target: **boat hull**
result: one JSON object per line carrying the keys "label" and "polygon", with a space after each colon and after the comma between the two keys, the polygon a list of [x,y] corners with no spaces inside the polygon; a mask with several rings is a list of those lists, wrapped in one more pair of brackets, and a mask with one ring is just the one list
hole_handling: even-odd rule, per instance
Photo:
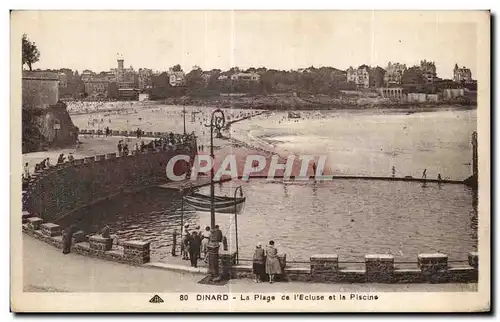
{"label": "boat hull", "polygon": [[[237,198],[237,199],[222,197],[215,197],[214,200],[214,208],[215,212],[220,213],[236,213],[240,213],[244,206],[246,198]],[[209,197],[203,196],[202,197],[194,195],[195,196],[185,196],[184,200],[188,206],[198,211],[209,212],[211,211],[211,203]]]}

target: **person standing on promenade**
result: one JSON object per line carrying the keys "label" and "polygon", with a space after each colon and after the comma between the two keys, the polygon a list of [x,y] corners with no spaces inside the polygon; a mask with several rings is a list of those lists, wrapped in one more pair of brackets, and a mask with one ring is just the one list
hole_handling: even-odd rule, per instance
{"label": "person standing on promenade", "polygon": [[426,170],[428,169],[424,169],[422,176],[422,179],[426,179]]}
{"label": "person standing on promenade", "polygon": [[188,244],[188,240],[190,236],[189,229],[189,224],[185,224],[185,225],[182,232],[182,238],[181,249],[182,259],[187,260],[188,258],[188,250],[189,246]]}
{"label": "person standing on promenade", "polygon": [[257,243],[255,251],[253,257],[253,272],[255,276],[254,282],[259,283],[264,280],[264,274],[266,273],[265,266],[265,252],[260,243]]}
{"label": "person standing on promenade", "polygon": [[199,257],[201,241],[200,236],[199,236],[197,231],[196,230],[192,232],[192,236],[189,243],[189,253],[191,262],[191,266],[196,268],[197,266],[197,262]]}
{"label": "person standing on promenade", "polygon": [[104,238],[110,238],[110,227],[107,225],[105,225],[101,231],[98,233]]}
{"label": "person standing on promenade", "polygon": [[208,262],[207,254],[208,250],[208,244],[210,240],[211,233],[210,232],[210,227],[208,226],[206,226],[205,230],[202,234],[201,237],[202,243],[202,247],[201,251],[203,252],[203,258],[205,262]]}
{"label": "person standing on promenade", "polygon": [[121,155],[122,151],[122,141],[121,139],[118,143],[117,147],[118,149],[119,155]]}
{"label": "person standing on promenade", "polygon": [[215,225],[215,230],[214,228],[212,235],[213,233],[214,240],[220,243],[223,239],[222,231],[220,230],[219,225]]}
{"label": "person standing on promenade", "polygon": [[200,241],[200,251],[198,253],[198,257],[199,255],[198,259],[202,259],[201,256],[201,248],[202,238],[203,240],[202,235],[203,231],[201,231],[200,226],[201,225],[197,225],[195,228],[196,233],[197,231],[197,236],[199,237]]}
{"label": "person standing on promenade", "polygon": [[129,154],[129,150],[128,145],[129,144],[125,143],[123,149],[123,154],[124,156],[128,156]]}
{"label": "person standing on promenade", "polygon": [[73,235],[77,230],[76,226],[72,225],[68,226],[63,232],[63,254],[67,254],[71,252],[71,248],[72,240]]}
{"label": "person standing on promenade", "polygon": [[60,154],[58,158],[57,163],[58,164],[64,163],[65,158],[64,155],[65,154]]}
{"label": "person standing on promenade", "polygon": [[28,163],[25,163],[24,168],[24,177],[27,181],[30,177],[29,168],[28,166]]}
{"label": "person standing on promenade", "polygon": [[269,281],[271,284],[274,282],[274,278],[276,274],[281,274],[281,266],[278,257],[278,252],[276,248],[274,246],[275,242],[271,240],[268,245],[266,251],[266,259],[265,270],[267,275],[268,273],[269,277]]}
{"label": "person standing on promenade", "polygon": [[394,178],[395,177],[396,169],[394,165],[392,168],[392,177]]}

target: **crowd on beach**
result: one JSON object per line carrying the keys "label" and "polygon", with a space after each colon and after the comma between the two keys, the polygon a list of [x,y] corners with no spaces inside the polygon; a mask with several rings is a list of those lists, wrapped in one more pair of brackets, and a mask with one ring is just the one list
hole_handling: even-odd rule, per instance
{"label": "crowd on beach", "polygon": [[143,105],[143,102],[131,101],[124,102],[120,101],[66,101],[67,108],[66,106],[67,111],[71,114],[82,114],[112,111],[118,114],[127,113],[132,107]]}
{"label": "crowd on beach", "polygon": [[[134,150],[137,152],[154,151],[163,150],[167,150],[171,149],[175,146],[180,146],[184,144],[188,144],[192,142],[197,139],[194,132],[187,134],[175,134],[171,132],[165,137],[157,138],[152,140],[147,144],[142,140],[140,144],[136,142]],[[125,155],[129,155],[130,150],[127,142],[123,140],[119,140],[117,147],[118,153],[120,156]],[[144,132],[137,128],[137,138],[141,138]],[[108,134],[108,129],[106,129],[106,137]]]}

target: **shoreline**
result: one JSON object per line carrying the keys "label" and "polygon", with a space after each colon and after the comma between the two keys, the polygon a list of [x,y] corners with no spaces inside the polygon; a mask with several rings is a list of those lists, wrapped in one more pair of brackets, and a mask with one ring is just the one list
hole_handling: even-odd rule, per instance
{"label": "shoreline", "polygon": [[305,102],[299,105],[288,102],[281,104],[263,104],[251,102],[235,102],[231,100],[211,101],[213,100],[188,100],[182,104],[175,99],[167,99],[163,100],[134,101],[134,104],[130,105],[130,101],[122,101],[112,102],[116,104],[122,103],[123,105],[119,107],[105,108],[99,110],[89,111],[67,111],[71,115],[84,115],[100,113],[105,113],[128,110],[138,108],[144,109],[153,108],[148,105],[155,106],[161,105],[172,106],[181,106],[213,108],[230,109],[249,109],[279,112],[296,111],[345,111],[352,112],[375,111],[395,111],[412,113],[448,110],[472,110],[477,109],[477,103],[473,102],[468,103],[453,101],[412,103],[404,102],[382,102],[363,104],[355,102],[344,102],[340,103],[336,102],[326,103],[309,103]]}

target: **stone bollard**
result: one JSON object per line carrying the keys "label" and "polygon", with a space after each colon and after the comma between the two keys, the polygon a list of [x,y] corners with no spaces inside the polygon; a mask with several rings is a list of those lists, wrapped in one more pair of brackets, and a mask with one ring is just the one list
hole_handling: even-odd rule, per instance
{"label": "stone bollard", "polygon": [[317,255],[310,256],[310,266],[311,276],[314,281],[326,281],[333,280],[337,277],[338,273],[338,255],[334,254],[321,254]]}
{"label": "stone bollard", "polygon": [[431,282],[438,282],[444,280],[444,274],[447,270],[448,266],[448,256],[444,254],[438,253],[428,253],[426,254],[418,254],[418,265],[423,275]]}
{"label": "stone bollard", "polygon": [[28,221],[28,227],[32,230],[39,230],[42,223],[43,223],[43,219],[38,217],[32,217],[27,219]]}
{"label": "stone bollard", "polygon": [[212,277],[218,276],[219,274],[219,250],[220,246],[218,242],[216,241],[211,241],[207,244],[208,254],[207,252],[208,258],[208,263],[209,265],[208,270],[208,274]]}
{"label": "stone bollard", "polygon": [[470,252],[468,255],[468,262],[470,266],[475,268],[477,271],[478,267],[478,252]]}
{"label": "stone bollard", "polygon": [[86,241],[85,232],[81,230],[77,231],[73,234],[72,239],[73,244],[81,242],[85,242]]}
{"label": "stone bollard", "polygon": [[73,162],[74,165],[83,165],[84,163],[84,159],[75,159]]}
{"label": "stone bollard", "polygon": [[380,254],[370,254],[365,256],[366,281],[369,282],[388,283],[392,281],[394,273],[394,258],[392,255]]}
{"label": "stone bollard", "polygon": [[34,216],[35,215],[33,215],[27,211],[22,211],[22,223],[25,224],[23,223],[28,223],[28,218],[30,218]]}
{"label": "stone bollard", "polygon": [[220,277],[225,280],[231,278],[232,274],[232,266],[237,264],[236,263],[236,252],[223,251],[219,254],[220,268]]}
{"label": "stone bollard", "polygon": [[86,163],[86,164],[95,162],[95,157],[85,157],[84,159],[84,163]]}
{"label": "stone bollard", "polygon": [[140,241],[126,241],[121,243],[124,248],[124,257],[125,261],[134,264],[139,265],[150,262],[150,242]]}
{"label": "stone bollard", "polygon": [[41,224],[41,230],[42,234],[49,237],[60,236],[61,234],[61,228],[59,225],[51,223],[43,223],[45,224]]}
{"label": "stone bollard", "polygon": [[109,238],[103,237],[99,235],[94,235],[89,237],[89,243],[90,249],[96,250],[99,251],[108,251],[112,249],[112,242],[113,242],[112,238]]}

